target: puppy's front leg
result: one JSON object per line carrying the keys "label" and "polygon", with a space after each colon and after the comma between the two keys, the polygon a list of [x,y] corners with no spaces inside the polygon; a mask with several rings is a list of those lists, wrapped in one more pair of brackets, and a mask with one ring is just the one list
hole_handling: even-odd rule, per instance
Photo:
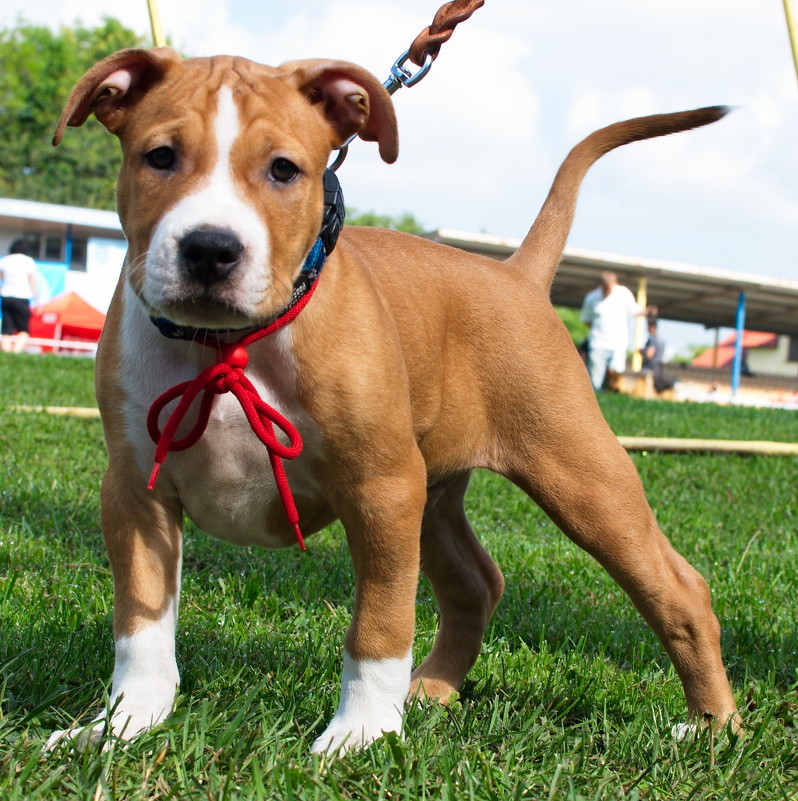
{"label": "puppy's front leg", "polygon": [[418,578],[420,529],[426,493],[424,466],[416,463],[411,471],[401,476],[372,479],[360,485],[357,498],[350,498],[341,514],[346,530],[355,571],[356,589],[353,619],[346,637],[340,701],[337,711],[324,733],[313,744],[312,751],[318,753],[358,749],[377,739],[385,732],[401,730],[403,707],[410,687],[415,602]]}
{"label": "puppy's front leg", "polygon": [[123,472],[110,467],[101,486],[103,531],[114,580],[114,624],[115,660],[109,709],[102,712],[87,729],[55,732],[48,741],[48,748],[68,736],[82,745],[97,741],[102,737],[111,713],[111,730],[115,736],[128,739],[162,721],[171,711],[179,679],[174,647],[181,565],[181,508],[176,501],[166,499],[157,492],[135,487]]}

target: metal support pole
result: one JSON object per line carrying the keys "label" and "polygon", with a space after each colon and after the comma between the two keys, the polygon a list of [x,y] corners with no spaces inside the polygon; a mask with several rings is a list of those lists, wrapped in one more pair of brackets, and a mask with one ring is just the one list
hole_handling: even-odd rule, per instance
{"label": "metal support pole", "polygon": [[73,248],[73,228],[72,224],[67,224],[65,234],[64,257],[64,262],[69,270],[71,267]]}
{"label": "metal support pole", "polygon": [[738,303],[736,317],[736,328],[735,349],[732,370],[732,378],[731,382],[732,398],[736,395],[740,385],[743,357],[743,346],[745,319],[745,307],[746,299],[745,292],[741,291],[738,296]]}
{"label": "metal support pole", "polygon": [[161,22],[157,0],[147,0],[154,45],[158,47],[165,46],[166,43]]}
{"label": "metal support pole", "polygon": [[[645,317],[638,316],[635,321],[634,338],[633,343],[631,363],[631,368],[633,372],[639,372],[642,368],[642,355],[641,351],[644,344],[644,327],[647,321]],[[641,276],[638,280],[637,294],[636,299],[638,306],[644,309],[647,307],[647,277]]]}
{"label": "metal support pole", "polygon": [[798,75],[798,33],[796,33],[796,25],[794,16],[792,12],[791,4],[790,0],[783,0],[784,9],[793,58],[797,77]]}

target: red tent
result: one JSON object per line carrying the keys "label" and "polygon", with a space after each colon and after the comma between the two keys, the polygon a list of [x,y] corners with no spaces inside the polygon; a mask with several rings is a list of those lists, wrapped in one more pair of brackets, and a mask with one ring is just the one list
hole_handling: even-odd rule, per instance
{"label": "red tent", "polygon": [[[717,359],[715,355],[715,347],[709,348],[693,360],[691,364],[695,367],[711,368],[715,366],[720,367],[730,367],[733,362],[737,337],[736,332],[718,344]],[[744,350],[760,348],[776,348],[778,340],[777,334],[764,332],[744,331],[742,343]]]}
{"label": "red tent", "polygon": [[59,296],[48,302],[32,309],[30,324],[30,336],[44,339],[98,341],[105,321],[106,315],[91,305],[73,291]]}

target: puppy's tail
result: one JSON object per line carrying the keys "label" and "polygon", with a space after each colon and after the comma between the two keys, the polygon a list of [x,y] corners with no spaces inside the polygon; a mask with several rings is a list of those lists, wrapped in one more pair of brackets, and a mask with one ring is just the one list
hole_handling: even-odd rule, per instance
{"label": "puppy's tail", "polygon": [[586,173],[593,163],[613,149],[632,142],[696,128],[719,120],[730,110],[725,105],[687,111],[636,118],[613,124],[594,132],[573,148],[562,164],[535,222],[519,248],[505,263],[520,269],[548,292],[555,274],[572,224],[580,185]]}

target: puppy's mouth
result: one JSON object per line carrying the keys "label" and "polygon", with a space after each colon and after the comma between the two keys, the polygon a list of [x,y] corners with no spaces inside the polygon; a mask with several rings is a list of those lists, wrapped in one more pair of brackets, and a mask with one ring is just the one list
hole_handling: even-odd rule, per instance
{"label": "puppy's mouth", "polygon": [[138,296],[149,316],[164,319],[181,326],[224,331],[248,329],[265,325],[277,316],[290,302],[292,295],[290,286],[283,291],[262,290],[255,292],[241,292],[237,287],[185,287],[176,291],[161,291],[152,295],[146,286]]}
{"label": "puppy's mouth", "polygon": [[237,237],[225,231],[215,230],[195,230],[167,248],[149,250],[144,267],[144,279],[138,293],[150,316],[166,319],[178,325],[215,330],[245,329],[256,326],[273,316],[291,297],[291,287],[275,281],[274,268],[253,257]]}
{"label": "puppy's mouth", "polygon": [[253,317],[243,310],[212,297],[199,295],[186,297],[170,302],[162,302],[156,305],[149,303],[145,296],[141,299],[150,317],[166,320],[176,325],[222,331],[243,330],[258,326],[262,320]]}

